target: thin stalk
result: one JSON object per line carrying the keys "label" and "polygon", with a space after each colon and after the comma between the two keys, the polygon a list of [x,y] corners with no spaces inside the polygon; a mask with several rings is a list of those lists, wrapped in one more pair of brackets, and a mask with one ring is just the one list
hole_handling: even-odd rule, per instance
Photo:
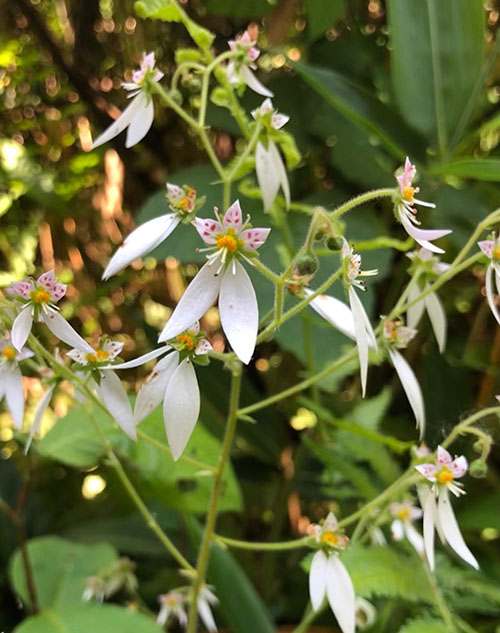
{"label": "thin stalk", "polygon": [[383,188],[379,189],[375,189],[359,195],[346,202],[330,212],[330,218],[337,218],[352,209],[374,199],[386,197],[392,197],[394,193],[394,188]]}
{"label": "thin stalk", "polygon": [[316,611],[313,610],[310,604],[308,604],[302,619],[295,629],[293,629],[292,633],[307,633],[309,627],[313,622],[320,614],[323,609],[323,607]]}
{"label": "thin stalk", "polygon": [[219,535],[214,535],[214,538],[221,543],[233,548],[256,551],[285,551],[305,547],[312,542],[311,537],[304,537],[299,539],[281,542],[252,542],[235,539]]}
{"label": "thin stalk", "polygon": [[457,633],[457,629],[454,623],[452,614],[447,605],[444,597],[434,575],[430,569],[426,560],[422,560],[422,562],[429,584],[432,589],[434,599],[434,603],[438,611],[446,625],[448,633]]}

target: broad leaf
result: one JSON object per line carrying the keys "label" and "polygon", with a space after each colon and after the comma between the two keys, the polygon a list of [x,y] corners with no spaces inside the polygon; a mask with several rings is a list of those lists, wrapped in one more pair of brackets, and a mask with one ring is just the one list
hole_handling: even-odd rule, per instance
{"label": "broad leaf", "polygon": [[447,176],[454,176],[465,179],[471,179],[485,181],[500,182],[500,159],[490,158],[465,158],[447,163],[438,164],[432,167],[429,171],[430,175]]}

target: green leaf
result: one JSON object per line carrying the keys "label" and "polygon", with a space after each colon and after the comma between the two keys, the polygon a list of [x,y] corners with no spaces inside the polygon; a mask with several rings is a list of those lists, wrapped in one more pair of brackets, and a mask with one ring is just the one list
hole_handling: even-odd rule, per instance
{"label": "green leaf", "polygon": [[442,155],[446,152],[452,134],[458,124],[481,75],[484,53],[485,31],[485,13],[482,0],[420,0],[416,2],[403,2],[399,0],[388,0],[388,19],[392,40],[392,79],[395,94],[402,116],[431,142],[439,145]]}
{"label": "green leaf", "polygon": [[[56,609],[74,604],[81,604],[83,592],[86,586],[86,582],[89,577],[97,574],[100,569],[114,563],[118,558],[117,552],[111,545],[104,543],[89,545],[83,545],[52,536],[33,539],[27,543],[28,553],[31,564],[39,603],[42,608],[52,608]],[[25,604],[29,604],[29,595],[26,587],[25,576],[21,553],[18,549],[11,559],[9,574],[13,588],[16,593]]]}
{"label": "green leaf", "polygon": [[323,36],[330,27],[346,14],[346,4],[345,0],[305,0],[305,6],[307,18],[307,38],[309,42],[313,42]]}
{"label": "green leaf", "polygon": [[481,495],[468,499],[468,502],[460,510],[458,514],[460,527],[465,530],[481,530],[485,528],[491,528],[500,531],[500,514],[498,510],[500,506],[500,493],[496,492],[490,492],[489,494]]}
{"label": "green leaf", "polygon": [[271,12],[275,3],[271,0],[253,0],[250,2],[236,2],[233,0],[205,0],[204,7],[209,14],[221,15],[234,18],[259,18]]}
{"label": "green leaf", "polygon": [[152,619],[140,613],[114,605],[105,604],[101,605],[82,605],[64,608],[56,611],[48,610],[26,620],[14,630],[14,633],[162,633],[163,629],[158,626]]}
{"label": "green leaf", "polygon": [[429,175],[440,176],[453,176],[465,179],[470,179],[495,182],[500,182],[500,159],[492,158],[465,158],[447,163],[443,163],[433,166],[429,171]]}
{"label": "green leaf", "polygon": [[423,156],[423,149],[421,141],[417,134],[389,107],[364,88],[337,72],[329,69],[316,67],[302,63],[294,63],[294,68],[307,83],[332,106],[366,132],[375,136],[384,147],[395,157],[401,160],[408,154]]}
{"label": "green leaf", "polygon": [[[271,617],[264,603],[253,587],[242,569],[229,551],[221,548],[218,544],[214,544],[211,549],[207,575],[208,582],[214,586],[216,595],[220,602],[219,609],[225,622],[232,633],[274,633],[274,628]],[[198,548],[201,540],[202,529],[198,521],[193,517],[187,516],[186,521],[190,538],[194,546]]]}
{"label": "green leaf", "polygon": [[403,627],[397,633],[450,633],[448,628],[443,621],[433,618],[420,618],[408,620]]}

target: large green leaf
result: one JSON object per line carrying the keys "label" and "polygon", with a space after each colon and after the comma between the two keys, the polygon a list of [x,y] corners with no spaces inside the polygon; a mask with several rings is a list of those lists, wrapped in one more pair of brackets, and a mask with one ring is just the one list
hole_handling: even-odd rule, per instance
{"label": "large green leaf", "polygon": [[478,159],[472,158],[464,158],[456,161],[434,165],[428,172],[432,175],[455,176],[461,178],[496,182],[500,182],[500,159],[492,158],[482,158]]}
{"label": "large green leaf", "polygon": [[305,6],[308,24],[307,29],[307,38],[311,43],[325,35],[326,31],[346,13],[346,4],[345,0],[305,0]]}
{"label": "large green leaf", "polygon": [[36,616],[29,618],[16,628],[14,633],[159,633],[163,631],[152,619],[140,613],[114,605],[103,604],[105,605],[81,605],[64,608],[56,611],[52,610],[47,610]]}
{"label": "large green leaf", "polygon": [[475,85],[480,81],[483,61],[485,36],[484,29],[484,10],[482,0],[422,0],[414,1],[388,0],[388,18],[392,40],[392,77],[394,89],[401,113],[408,122],[426,136],[429,141],[440,146],[442,153],[446,152],[452,134],[459,123],[465,109],[470,110],[469,100],[476,95]]}
{"label": "large green leaf", "polygon": [[[211,549],[207,577],[208,582],[214,586],[215,592],[220,602],[219,608],[224,620],[232,633],[274,633],[271,616],[262,600],[253,587],[242,569],[230,553],[216,544]],[[193,517],[187,516],[186,521],[189,535],[193,544],[198,547],[201,540],[202,529],[198,521]]]}
{"label": "large green leaf", "polygon": [[295,63],[294,68],[305,81],[321,96],[331,105],[366,132],[375,136],[382,145],[395,157],[401,160],[408,154],[419,157],[423,155],[423,146],[420,138],[401,118],[396,112],[363,87],[359,86],[350,79],[333,70],[313,66],[302,63]]}
{"label": "large green leaf", "polygon": [[[54,609],[81,604],[83,594],[87,579],[91,576],[96,575],[101,568],[109,566],[117,560],[118,556],[116,550],[110,545],[106,543],[87,545],[74,543],[54,536],[37,538],[29,541],[27,547],[32,569],[39,604],[43,608],[50,608]],[[18,549],[10,561],[10,579],[15,592],[25,604],[29,604],[29,598],[25,580],[25,576],[21,553]]]}

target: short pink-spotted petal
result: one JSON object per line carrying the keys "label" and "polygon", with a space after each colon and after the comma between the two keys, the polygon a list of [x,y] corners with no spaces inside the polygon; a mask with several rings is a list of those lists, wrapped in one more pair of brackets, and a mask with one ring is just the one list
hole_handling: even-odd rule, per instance
{"label": "short pink-spotted petal", "polygon": [[452,461],[450,467],[454,478],[459,478],[463,477],[466,473],[468,469],[468,464],[467,460],[465,456],[461,456]]}
{"label": "short pink-spotted petal", "polygon": [[194,333],[196,336],[200,331],[200,324],[198,319],[197,321],[192,324],[188,329],[188,331]]}
{"label": "short pink-spotted petal", "polygon": [[108,352],[109,354],[108,360],[114,360],[119,354],[122,351],[124,344],[123,342],[113,341],[108,341],[103,345],[103,350]]}
{"label": "short pink-spotted petal", "polygon": [[55,302],[57,302],[65,296],[67,288],[67,285],[65,284],[56,283],[53,287],[51,291],[51,300]]}
{"label": "short pink-spotted petal", "polygon": [[244,245],[243,249],[247,251],[254,251],[261,247],[265,242],[271,230],[270,228],[253,228],[251,229],[247,229],[241,232],[240,239],[244,241]]}
{"label": "short pink-spotted petal", "polygon": [[208,219],[204,219],[196,217],[194,220],[194,225],[204,242],[208,244],[216,244],[216,235],[220,234],[224,232],[222,227],[220,223],[214,220]]}
{"label": "short pink-spotted petal", "polygon": [[452,458],[450,454],[447,450],[440,446],[438,446],[437,451],[437,458],[436,463],[439,465],[450,465],[452,462]]}
{"label": "short pink-spotted petal", "polygon": [[494,247],[495,249],[495,242],[492,240],[484,240],[486,241],[482,241],[478,242],[478,245],[482,252],[490,259],[492,258]]}
{"label": "short pink-spotted petal", "polygon": [[223,226],[225,230],[232,228],[238,233],[240,232],[243,224],[241,207],[239,201],[240,200],[236,200],[227,210],[223,218]]}
{"label": "short pink-spotted petal", "polygon": [[55,277],[54,270],[51,270],[44,273],[38,277],[37,282],[37,286],[43,286],[47,291],[51,291],[56,283],[56,279]]}
{"label": "short pink-spotted petal", "polygon": [[415,466],[415,467],[425,478],[432,482],[436,481],[436,475],[437,469],[436,465],[432,464],[423,464]]}
{"label": "short pink-spotted petal", "polygon": [[198,343],[198,344],[195,350],[195,354],[198,355],[205,355],[210,352],[214,350],[210,342],[206,339],[201,339]]}
{"label": "short pink-spotted petal", "polygon": [[32,282],[23,281],[21,282],[13,282],[12,285],[13,290],[20,296],[25,299],[30,300],[30,293],[34,288]]}

